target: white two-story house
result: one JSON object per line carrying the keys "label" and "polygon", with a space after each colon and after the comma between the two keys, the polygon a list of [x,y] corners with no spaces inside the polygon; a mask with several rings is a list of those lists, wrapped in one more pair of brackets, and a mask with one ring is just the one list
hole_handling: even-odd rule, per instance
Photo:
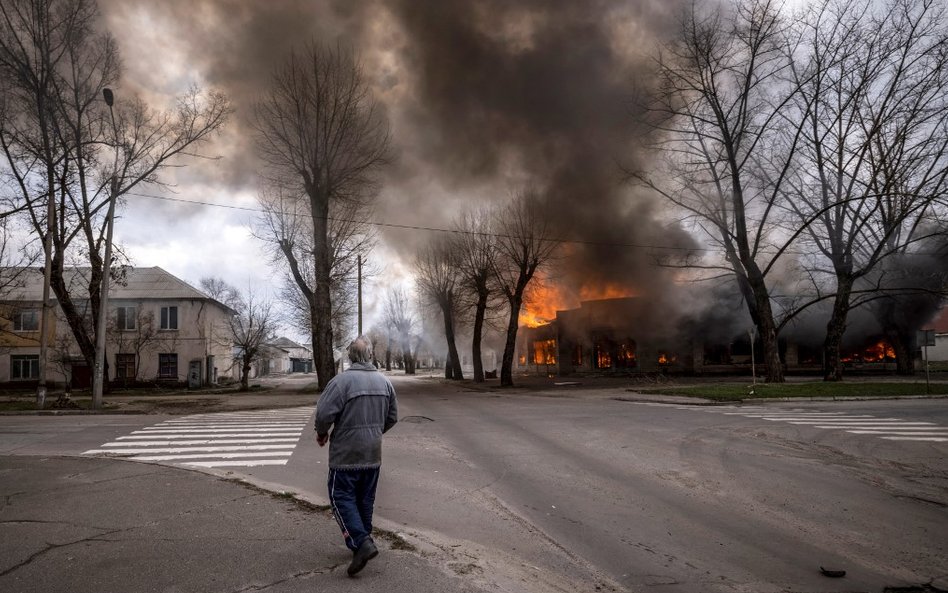
{"label": "white two-story house", "polygon": [[[124,278],[111,284],[106,333],[109,380],[114,383],[157,382],[187,383],[193,386],[217,383],[219,373],[228,373],[232,362],[232,340],[228,321],[236,312],[159,267],[147,268],[126,268]],[[43,277],[42,269],[30,269],[20,276],[19,281],[0,295],[0,383],[34,382],[38,379]],[[49,332],[48,381],[80,388],[90,386],[92,373],[80,351],[61,309],[56,305]],[[67,285],[76,287],[74,294],[83,295],[83,286],[88,283],[89,269],[77,268],[67,270]],[[88,299],[76,298],[80,309],[89,307]],[[91,312],[85,311],[91,328]]]}

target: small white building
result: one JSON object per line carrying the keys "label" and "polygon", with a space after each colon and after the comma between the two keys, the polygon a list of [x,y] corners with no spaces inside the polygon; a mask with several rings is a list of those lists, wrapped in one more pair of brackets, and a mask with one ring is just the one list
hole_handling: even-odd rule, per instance
{"label": "small white building", "polygon": [[273,353],[274,360],[270,372],[283,373],[307,373],[313,371],[313,358],[311,349],[295,342],[285,337],[280,337],[267,344]]}
{"label": "small white building", "polygon": [[[260,349],[260,354],[252,364],[248,378],[253,378],[275,374],[306,373],[313,372],[313,359],[311,349],[301,345],[285,337],[281,337],[263,345]],[[241,366],[239,349],[235,348],[233,353],[234,361],[232,373],[234,381],[240,380]]]}
{"label": "small white building", "polygon": [[[222,373],[230,366],[232,342],[228,321],[236,312],[159,267],[146,268],[125,268],[125,280],[111,283],[106,340],[107,369],[112,383],[154,381],[209,385],[217,382],[219,369]],[[0,296],[0,383],[16,382],[29,383],[38,380],[39,358],[39,324],[42,308],[43,269],[25,270],[20,283]],[[82,355],[58,303],[50,326],[48,381],[82,388],[90,386],[92,372]],[[92,316],[85,288],[89,275],[89,268],[66,269],[66,285],[75,288],[74,301],[91,323]]]}
{"label": "small white building", "polygon": [[948,305],[939,311],[939,314],[924,328],[934,330],[935,336],[935,346],[929,346],[927,350],[929,362],[948,363]]}

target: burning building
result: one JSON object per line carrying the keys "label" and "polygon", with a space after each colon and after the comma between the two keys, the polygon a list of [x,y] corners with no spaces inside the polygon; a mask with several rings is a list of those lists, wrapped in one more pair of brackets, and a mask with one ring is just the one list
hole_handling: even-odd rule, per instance
{"label": "burning building", "polygon": [[582,301],[578,308],[556,311],[554,320],[534,327],[522,327],[518,336],[518,362],[521,367],[563,375],[592,372],[646,372],[666,369],[687,370],[694,365],[694,350],[671,335],[656,330],[650,303],[641,297],[622,297]]}
{"label": "burning building", "polygon": [[[561,375],[604,373],[723,373],[748,372],[763,359],[762,344],[747,331],[736,331],[733,323],[721,319],[717,328],[706,327],[708,321],[662,313],[651,300],[640,297],[622,297],[581,301],[579,307],[556,311],[553,319],[544,323],[531,323],[541,317],[529,312],[521,319],[527,321],[518,334],[516,363],[521,371]],[[868,331],[851,336],[842,353],[844,362],[851,371],[896,371],[896,352],[885,336]],[[787,331],[780,341],[780,357],[787,371],[818,373],[822,367],[821,343],[806,332]],[[915,352],[912,364],[919,364]]]}

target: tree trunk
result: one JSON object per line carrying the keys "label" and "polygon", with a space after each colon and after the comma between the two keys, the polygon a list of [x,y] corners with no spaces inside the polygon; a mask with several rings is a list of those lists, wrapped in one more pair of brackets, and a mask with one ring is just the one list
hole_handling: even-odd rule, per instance
{"label": "tree trunk", "polygon": [[482,333],[487,304],[487,294],[481,293],[478,298],[476,306],[474,323],[473,328],[472,347],[474,382],[479,383],[485,381],[482,359],[481,349]]}
{"label": "tree trunk", "polygon": [[311,190],[311,207],[314,213],[313,222],[313,233],[314,279],[312,313],[312,327],[315,363],[319,390],[324,390],[330,380],[334,377],[336,370],[333,348],[331,295],[330,288],[330,249],[328,235],[328,198],[321,195],[314,199],[313,194],[319,194],[318,190]]}
{"label": "tree trunk", "polygon": [[765,381],[769,383],[783,383],[785,380],[783,365],[779,353],[779,342],[773,318],[768,316],[767,318],[762,318],[762,323],[758,330],[761,336],[764,353],[764,363],[766,367]]}
{"label": "tree trunk", "polygon": [[[443,303],[442,307],[445,329],[445,333],[448,349],[448,358],[446,362],[446,378],[457,380],[463,379],[463,373],[456,344],[453,315],[453,302],[449,300]],[[450,366],[450,373],[447,371]]]}
{"label": "tree trunk", "polygon": [[410,337],[404,335],[401,340],[402,352],[405,374],[408,375],[415,375],[415,363],[410,346]]}
{"label": "tree trunk", "polygon": [[[76,341],[82,355],[90,369],[94,369],[95,363],[95,344],[89,333],[83,317],[77,309],[70,295],[63,276],[62,261],[60,257],[54,257],[51,279],[51,287],[60,307]],[[107,366],[103,375],[103,390],[107,389],[108,381]]]}
{"label": "tree trunk", "polygon": [[846,329],[846,325],[850,304],[850,299],[854,280],[849,274],[837,274],[837,290],[831,316],[827,324],[826,335],[823,348],[824,362],[824,381],[841,381],[843,377],[843,364],[841,358],[841,342]]}
{"label": "tree trunk", "polygon": [[899,375],[910,376],[915,374],[914,355],[915,346],[913,337],[896,328],[886,328],[886,334],[887,338],[895,353],[896,363],[896,373]]}
{"label": "tree trunk", "polygon": [[765,367],[765,381],[769,383],[781,383],[785,381],[783,366],[779,354],[779,343],[776,324],[774,320],[768,292],[763,277],[756,268],[752,266],[751,273],[746,279],[746,284],[740,286],[745,295],[752,304],[749,308],[763,348],[763,363]]}
{"label": "tree trunk", "polygon": [[519,314],[522,304],[522,294],[516,294],[510,299],[510,316],[507,328],[505,346],[502,360],[501,375],[501,386],[513,386],[512,373],[512,366],[515,354],[516,341],[519,324]]}
{"label": "tree trunk", "polygon": [[242,361],[241,374],[241,384],[240,391],[249,391],[249,373],[251,369],[251,365],[250,361],[247,357],[243,357]]}
{"label": "tree trunk", "polygon": [[386,371],[392,371],[392,364],[391,347],[387,345],[385,352],[385,367]]}

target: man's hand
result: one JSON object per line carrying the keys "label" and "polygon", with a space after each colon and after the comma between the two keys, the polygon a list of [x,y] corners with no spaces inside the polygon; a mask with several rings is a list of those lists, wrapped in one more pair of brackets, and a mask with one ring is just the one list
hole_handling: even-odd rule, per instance
{"label": "man's hand", "polygon": [[329,437],[328,433],[323,435],[317,434],[317,442],[320,447],[321,447],[325,446],[329,439]]}

